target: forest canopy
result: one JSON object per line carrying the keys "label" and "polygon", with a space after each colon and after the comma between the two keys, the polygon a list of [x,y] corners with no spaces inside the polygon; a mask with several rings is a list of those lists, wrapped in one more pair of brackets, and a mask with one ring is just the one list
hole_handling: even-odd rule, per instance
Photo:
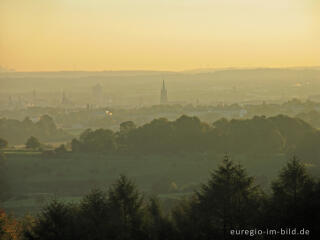
{"label": "forest canopy", "polygon": [[320,132],[302,120],[282,115],[272,117],[256,116],[251,119],[239,120],[228,120],[223,118],[211,124],[200,121],[199,118],[184,115],[174,121],[170,121],[165,118],[161,118],[155,119],[148,123],[138,127],[132,122],[128,121],[121,124],[120,131],[114,132],[110,130],[99,129],[95,130],[88,129],[82,133],[78,139],[73,139],[71,144],[72,151],[89,152],[125,152],[151,154],[189,152],[210,152],[223,153],[228,152],[238,154],[264,154],[293,153],[299,150],[299,153],[307,155],[305,152],[310,144],[313,146],[320,138]]}

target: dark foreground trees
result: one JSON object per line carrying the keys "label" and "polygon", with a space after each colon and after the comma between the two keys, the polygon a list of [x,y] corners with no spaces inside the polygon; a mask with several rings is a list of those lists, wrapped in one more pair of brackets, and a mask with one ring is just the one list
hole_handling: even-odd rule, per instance
{"label": "dark foreground trees", "polygon": [[311,232],[309,236],[258,236],[251,239],[316,239],[320,236],[317,228],[320,221],[320,185],[309,176],[304,165],[298,160],[294,158],[283,168],[278,178],[273,182],[270,194],[263,194],[259,187],[255,185],[254,178],[249,176],[241,165],[233,163],[227,155],[218,169],[213,171],[207,184],[203,185],[198,191],[189,198],[179,202],[169,215],[165,215],[162,211],[159,201],[155,198],[146,199],[137,189],[133,182],[122,175],[108,191],[94,190],[83,198],[79,204],[67,204],[56,201],[51,202],[40,214],[24,233],[24,239],[35,240],[62,240],[66,239],[89,240],[104,240],[108,239],[119,240],[140,239],[153,240],[172,239],[176,240],[241,239],[248,239],[249,235],[231,236],[231,230],[252,229],[274,229],[278,230],[292,228],[305,229]]}
{"label": "dark foreground trees", "polygon": [[261,190],[254,183],[254,178],[247,175],[241,165],[233,163],[226,155],[220,167],[212,173],[208,183],[202,186],[200,190],[197,192],[192,201],[181,206],[174,211],[174,220],[181,239],[229,239],[231,229],[239,229],[257,227],[257,221],[261,211],[262,195]]}
{"label": "dark foreground trees", "polygon": [[319,181],[318,183],[309,176],[303,163],[295,157],[293,157],[282,170],[278,178],[272,184],[272,194],[264,210],[266,219],[265,225],[271,228],[277,227],[288,228],[288,227],[295,228],[304,228],[310,230],[313,236],[320,236],[320,233],[318,225],[320,222],[320,194]]}
{"label": "dark foreground trees", "polygon": [[9,193],[9,187],[7,179],[7,160],[6,155],[2,152],[0,150],[0,202],[4,200],[8,197]]}
{"label": "dark foreground trees", "polygon": [[132,181],[128,180],[125,176],[120,176],[119,180],[110,188],[108,192],[104,192],[100,190],[93,190],[89,195],[85,196],[79,205],[71,204],[66,204],[56,201],[54,201],[45,208],[35,222],[33,229],[25,232],[26,239],[33,240],[46,240],[83,239],[87,240],[118,239],[124,240],[135,239],[148,239],[148,232],[145,227],[146,225],[146,207],[143,203],[143,196],[137,189]]}
{"label": "dark foreground trees", "polygon": [[0,239],[3,240],[18,240],[22,239],[21,232],[22,234],[20,226],[23,224],[19,224],[17,220],[5,214],[5,213],[1,208],[0,210]]}

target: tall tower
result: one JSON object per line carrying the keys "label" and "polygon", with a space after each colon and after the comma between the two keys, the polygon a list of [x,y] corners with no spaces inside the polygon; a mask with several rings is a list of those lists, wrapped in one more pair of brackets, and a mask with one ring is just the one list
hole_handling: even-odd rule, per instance
{"label": "tall tower", "polygon": [[100,84],[96,84],[96,85],[92,87],[92,91],[93,99],[96,105],[97,104],[99,106],[103,105],[103,89],[101,85]]}
{"label": "tall tower", "polygon": [[61,103],[62,105],[66,105],[69,104],[69,100],[66,95],[65,91],[63,91],[62,94],[62,98]]}
{"label": "tall tower", "polygon": [[163,79],[163,83],[160,96],[160,104],[167,104],[168,102],[167,95],[167,91],[166,89],[164,80]]}

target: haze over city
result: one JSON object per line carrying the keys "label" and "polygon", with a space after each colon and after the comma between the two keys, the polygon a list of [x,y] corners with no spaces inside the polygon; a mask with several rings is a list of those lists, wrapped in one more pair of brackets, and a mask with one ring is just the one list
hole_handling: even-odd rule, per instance
{"label": "haze over city", "polygon": [[0,0],[0,240],[198,240],[271,239],[320,239],[320,0]]}

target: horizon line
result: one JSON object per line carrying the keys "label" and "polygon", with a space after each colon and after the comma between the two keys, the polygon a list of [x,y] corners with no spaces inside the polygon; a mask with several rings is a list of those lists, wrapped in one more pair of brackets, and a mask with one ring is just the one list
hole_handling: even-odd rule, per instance
{"label": "horizon line", "polygon": [[167,70],[163,69],[159,70],[151,69],[133,69],[111,70],[113,69],[106,70],[108,69],[100,70],[50,70],[28,71],[19,71],[12,69],[8,69],[4,68],[1,72],[1,64],[0,67],[0,74],[5,73],[63,73],[80,72],[78,73],[85,72],[94,72],[98,73],[109,72],[159,72],[180,73],[188,72],[203,71],[213,71],[234,70],[253,70],[266,69],[264,70],[273,69],[313,69],[320,68],[320,64],[319,66],[298,66],[276,67],[262,67],[264,66],[258,67],[260,66],[254,67],[219,67],[205,68],[207,67],[201,68],[195,68],[180,70]]}

